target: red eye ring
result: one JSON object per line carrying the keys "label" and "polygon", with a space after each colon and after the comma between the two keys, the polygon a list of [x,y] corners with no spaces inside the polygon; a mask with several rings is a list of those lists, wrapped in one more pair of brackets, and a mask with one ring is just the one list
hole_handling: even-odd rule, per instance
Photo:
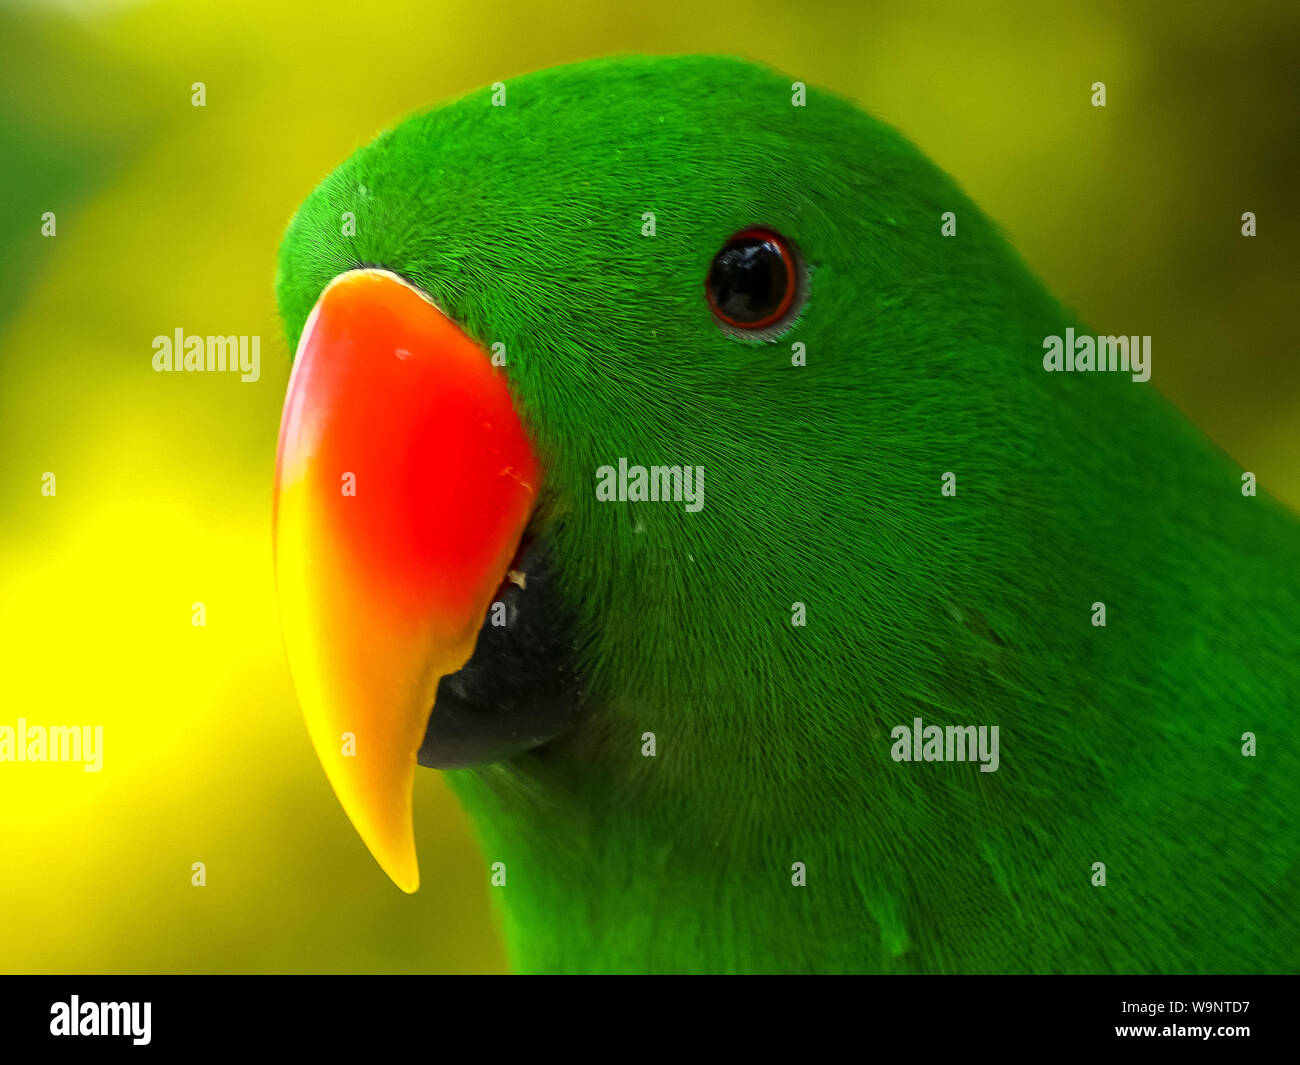
{"label": "red eye ring", "polygon": [[800,287],[796,254],[790,243],[778,233],[766,227],[757,226],[744,229],[730,236],[712,260],[705,284],[706,298],[713,313],[719,321],[734,330],[757,332],[769,329],[783,321],[791,311]]}

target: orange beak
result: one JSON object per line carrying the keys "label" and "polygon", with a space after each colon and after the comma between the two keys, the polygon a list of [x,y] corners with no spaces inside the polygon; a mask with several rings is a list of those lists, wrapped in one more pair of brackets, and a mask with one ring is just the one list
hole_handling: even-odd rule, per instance
{"label": "orange beak", "polygon": [[484,352],[419,291],[393,274],[368,268],[340,275],[324,291],[303,330],[282,413],[275,482],[275,565],[282,626],[293,679],[315,749],[344,809],[381,867],[404,892],[417,890],[419,879],[413,831],[412,797],[416,759],[441,677],[457,671],[472,655],[479,628],[514,554],[533,507],[540,470],[503,376]]}

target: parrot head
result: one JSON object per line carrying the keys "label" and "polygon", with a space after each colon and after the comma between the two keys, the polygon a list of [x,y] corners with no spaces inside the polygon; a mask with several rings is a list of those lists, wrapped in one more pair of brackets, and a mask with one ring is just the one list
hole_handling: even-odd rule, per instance
{"label": "parrot head", "polygon": [[[836,816],[861,793],[865,749],[886,750],[883,708],[916,695],[941,668],[928,633],[962,596],[959,558],[1012,559],[1014,544],[955,534],[937,491],[946,456],[960,448],[964,470],[1007,469],[1008,456],[1033,450],[1032,427],[994,449],[982,427],[1029,398],[1002,373],[1007,345],[1055,309],[996,231],[947,178],[901,136],[842,100],[745,61],[715,58],[632,57],[576,64],[519,78],[408,119],[347,159],[301,205],[282,243],[276,291],[295,359],[282,419],[276,477],[276,579],[289,662],[315,747],[342,804],[379,863],[404,891],[418,886],[411,794],[417,764],[457,771],[487,817],[559,809],[588,826],[622,816],[624,836],[650,835],[650,823],[708,840],[760,819],[769,833]],[[809,779],[821,781],[816,802],[796,796]],[[957,239],[941,234],[945,211],[957,217]]]}

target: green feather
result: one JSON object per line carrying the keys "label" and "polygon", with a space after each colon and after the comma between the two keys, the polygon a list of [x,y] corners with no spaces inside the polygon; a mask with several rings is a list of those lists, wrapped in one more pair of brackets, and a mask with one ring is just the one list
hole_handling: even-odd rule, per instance
{"label": "green feather", "polygon": [[[547,470],[541,513],[554,534],[557,572],[582,623],[582,667],[600,711],[574,733],[508,763],[447,774],[477,824],[487,860],[507,863],[502,899],[511,956],[517,969],[602,971],[1173,972],[1294,971],[1300,964],[1300,744],[1297,729],[1300,528],[1271,498],[1242,496],[1240,471],[1152,390],[1123,373],[1045,373],[1043,338],[1085,328],[1035,280],[992,222],[902,136],[838,97],[809,88],[805,107],[792,106],[791,79],[736,59],[642,57],[583,63],[512,80],[501,108],[487,90],[407,120],[347,160],[302,205],[283,243],[277,293],[292,344],[326,282],[351,267],[382,265],[416,282],[478,341],[505,344],[512,387]],[[743,342],[720,331],[703,298],[708,264],[730,234],[761,223],[796,240],[811,272],[808,305],[776,342]],[[595,470],[618,461],[705,467],[706,506],[596,502]],[[1001,768],[984,774],[974,762],[894,762],[891,729],[925,724],[1000,726]],[[957,236],[940,235],[945,211],[956,212]],[[1257,735],[1258,755],[1242,757],[1243,733]],[[1107,626],[1092,625],[1093,602],[1106,603]],[[1141,322],[1114,322],[1104,332],[1141,332]],[[642,757],[643,733],[655,733],[657,756]],[[1107,886],[1093,886],[1093,862],[1105,862]],[[806,604],[806,626],[791,625],[793,603]],[[791,365],[793,343],[805,344],[807,366]],[[807,886],[792,886],[794,862],[806,865]],[[941,495],[941,474],[952,471],[958,492]],[[1154,338],[1154,364],[1177,357]],[[656,236],[642,236],[643,213],[656,215]]]}

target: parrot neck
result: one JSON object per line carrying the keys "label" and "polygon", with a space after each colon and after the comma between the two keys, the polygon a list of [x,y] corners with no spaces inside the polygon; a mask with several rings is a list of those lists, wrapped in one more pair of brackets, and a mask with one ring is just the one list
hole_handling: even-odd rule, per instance
{"label": "parrot neck", "polygon": [[792,801],[758,829],[734,822],[735,804],[649,801],[612,789],[603,803],[562,791],[546,771],[525,775],[515,764],[445,774],[477,826],[491,892],[501,907],[511,969],[526,973],[861,972],[866,955],[885,959],[874,966],[889,969],[908,947],[908,936],[900,921],[900,895],[880,868],[872,870],[857,827],[824,823],[826,814]]}

